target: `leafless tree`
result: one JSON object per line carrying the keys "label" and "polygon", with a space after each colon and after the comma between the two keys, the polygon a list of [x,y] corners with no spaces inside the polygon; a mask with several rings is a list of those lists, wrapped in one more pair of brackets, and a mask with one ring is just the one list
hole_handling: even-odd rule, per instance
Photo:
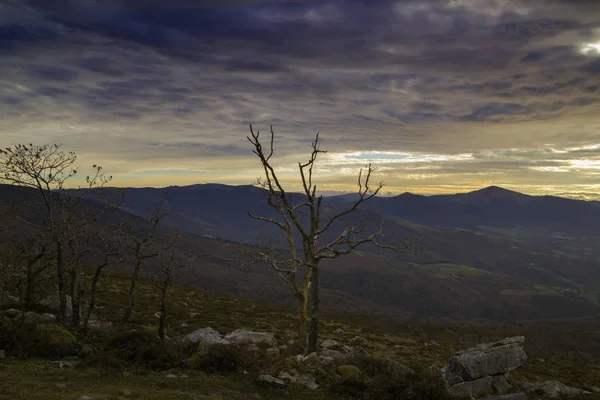
{"label": "leafless tree", "polygon": [[[274,132],[271,126],[269,146],[265,149],[260,140],[260,131],[255,132],[250,124],[250,136],[246,137],[253,147],[253,152],[260,160],[265,176],[257,180],[257,184],[266,191],[268,204],[277,211],[278,217],[259,216],[249,213],[249,217],[275,225],[285,236],[288,249],[288,255],[281,257],[268,245],[258,252],[260,260],[274,269],[290,288],[298,302],[298,338],[309,353],[316,351],[319,331],[320,313],[320,264],[323,259],[334,259],[340,256],[353,253],[361,245],[369,244],[399,252],[406,252],[411,250],[411,241],[408,240],[398,245],[383,244],[379,241],[384,235],[382,227],[367,235],[363,235],[363,225],[346,227],[331,239],[325,242],[324,235],[331,230],[335,222],[356,211],[361,204],[375,197],[383,187],[383,182],[372,186],[371,178],[376,169],[370,164],[359,171],[357,180],[358,190],[358,199],[345,209],[325,217],[322,207],[323,196],[317,193],[317,185],[313,182],[315,164],[319,155],[327,151],[320,148],[318,132],[311,146],[311,153],[307,161],[298,165],[303,191],[300,202],[296,201],[284,188],[271,162],[274,151]],[[300,239],[300,249],[297,248],[296,237]],[[308,313],[309,296],[311,304],[309,318]],[[310,326],[308,330],[307,324],[310,318]]]}
{"label": "leafless tree", "polygon": [[[37,234],[47,236],[53,248],[53,256],[56,274],[60,307],[57,320],[64,324],[67,307],[67,287],[65,253],[70,239],[81,227],[99,219],[98,214],[91,220],[82,221],[75,208],[82,206],[82,198],[88,194],[85,190],[76,194],[65,189],[67,182],[77,175],[79,168],[76,164],[77,158],[74,152],[64,152],[60,144],[43,145],[21,144],[0,150],[0,182],[32,189],[37,195],[33,206],[41,206],[42,213],[31,218],[20,215],[15,216],[23,223],[36,230]],[[86,188],[90,189],[104,185],[109,182],[111,178],[104,175],[101,167],[93,165],[94,175],[86,177]]]}
{"label": "leafless tree", "polygon": [[178,244],[179,234],[174,232],[170,237],[166,244],[162,246],[157,257],[158,261],[158,274],[154,274],[148,269],[148,273],[153,283],[159,290],[161,294],[160,303],[160,312],[158,332],[159,338],[163,340],[167,339],[169,317],[167,303],[168,295],[168,290],[176,276],[182,269],[189,265],[192,259],[188,257],[184,257],[178,250]]}
{"label": "leafless tree", "polygon": [[149,216],[147,222],[146,233],[142,236],[139,235],[135,226],[131,227],[128,232],[125,232],[122,236],[125,242],[124,248],[131,253],[130,260],[134,267],[130,283],[128,297],[128,304],[119,326],[123,328],[129,321],[135,305],[135,298],[137,282],[142,268],[147,262],[158,257],[160,253],[156,231],[161,220],[165,217],[170,214],[171,210],[166,204],[166,197],[154,207],[148,210]]}

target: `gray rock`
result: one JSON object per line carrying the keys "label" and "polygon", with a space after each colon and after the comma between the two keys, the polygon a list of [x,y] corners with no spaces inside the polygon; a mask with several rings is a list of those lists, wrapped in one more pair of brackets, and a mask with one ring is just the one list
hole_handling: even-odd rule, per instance
{"label": "gray rock", "polygon": [[278,376],[279,379],[286,381],[294,381],[294,376],[287,372],[283,372],[282,370]]}
{"label": "gray rock", "polygon": [[4,315],[9,318],[16,318],[24,314],[22,311],[15,309],[11,308],[4,311]]}
{"label": "gray rock", "polygon": [[335,330],[334,333],[339,334],[343,334],[346,332],[342,329],[339,328]]}
{"label": "gray rock", "polygon": [[177,378],[177,376],[173,374],[169,374],[165,376],[167,377],[165,378],[173,379]]}
{"label": "gray rock", "polygon": [[121,394],[124,396],[132,396],[133,394],[133,392],[131,390],[125,389],[121,391]]}
{"label": "gray rock", "polygon": [[530,392],[534,391],[537,387],[537,385],[533,383],[524,381],[518,383],[519,388],[525,392],[529,393]]}
{"label": "gray rock", "polygon": [[60,389],[66,389],[68,388],[68,384],[64,383],[56,383],[55,386]]}
{"label": "gray rock", "polygon": [[457,352],[456,355],[450,358],[448,364],[448,375],[453,375],[458,376],[466,381],[471,381],[493,375],[503,374],[519,368],[523,365],[527,358],[523,348],[525,337],[519,336],[505,339],[498,342],[479,345],[475,347]]}
{"label": "gray rock", "polygon": [[546,381],[534,389],[533,392],[541,396],[551,399],[560,399],[564,397],[574,397],[584,393],[585,392],[581,389],[569,387],[562,383],[557,381]]}
{"label": "gray rock", "polygon": [[320,354],[324,357],[329,357],[335,360],[343,360],[348,358],[348,354],[343,353],[339,351],[330,349],[324,349]]}
{"label": "gray rock", "polygon": [[484,399],[479,399],[482,400],[527,400],[527,397],[525,393],[512,393],[514,394],[510,394],[495,396],[487,397]]}
{"label": "gray rock", "polygon": [[339,343],[337,341],[329,339],[327,339],[321,343],[321,347],[324,349],[339,347]]}
{"label": "gray rock", "polygon": [[381,360],[390,370],[393,374],[399,376],[414,375],[415,371],[403,364],[394,359],[390,358],[385,358]]}
{"label": "gray rock", "polygon": [[13,296],[8,293],[4,292],[0,292],[0,305],[13,305],[18,303],[19,299],[17,297]]}
{"label": "gray rock", "polygon": [[500,375],[496,376],[490,376],[470,381],[466,381],[454,385],[449,388],[449,393],[455,396],[488,396],[494,394],[502,395],[512,388],[512,384],[510,382],[508,377],[504,375]]}
{"label": "gray rock", "polygon": [[188,334],[180,338],[178,341],[190,343],[195,344],[204,343],[208,345],[221,344],[227,344],[228,342],[222,338],[221,334],[215,330],[209,327],[205,327],[207,328],[202,328]]}
{"label": "gray rock", "polygon": [[284,381],[280,379],[278,379],[270,375],[261,375],[257,378],[257,382],[261,384],[271,386],[282,389],[285,388],[286,385]]}
{"label": "gray rock", "polygon": [[350,345],[357,346],[366,346],[369,344],[368,340],[364,338],[359,336],[356,336],[350,340],[349,343]]}
{"label": "gray rock", "polygon": [[[58,293],[50,296],[40,301],[39,304],[44,305],[48,307],[53,311],[58,313],[60,310],[60,304],[59,297]],[[71,322],[73,314],[72,299],[70,295],[66,295],[66,307],[65,318],[67,322]],[[82,309],[80,307],[79,313],[81,319],[81,313]]]}
{"label": "gray rock", "polygon": [[104,332],[109,332],[113,330],[113,326],[111,322],[110,321],[94,320],[89,320],[88,322],[88,326],[89,330],[93,331]]}
{"label": "gray rock", "polygon": [[92,400],[92,398],[88,396],[83,395],[85,396],[80,396],[78,400]]}
{"label": "gray rock", "polygon": [[5,360],[6,358],[6,354],[4,350],[0,350],[0,360]]}
{"label": "gray rock", "polygon": [[266,350],[266,354],[271,357],[276,357],[280,355],[280,351],[279,348],[275,347],[273,347]]}
{"label": "gray rock", "polygon": [[31,324],[39,324],[52,323],[56,321],[56,316],[52,314],[46,313],[38,313],[31,311],[29,311],[24,314],[24,322]]}
{"label": "gray rock", "polygon": [[271,346],[277,346],[277,342],[273,334],[264,332],[259,332],[247,331],[242,329],[238,329],[226,335],[223,339],[232,344],[247,344],[251,343],[256,344],[265,344]]}
{"label": "gray rock", "polygon": [[297,376],[294,380],[296,384],[303,386],[309,389],[310,390],[316,390],[320,387],[319,386],[316,382],[315,377],[309,374],[304,374]]}

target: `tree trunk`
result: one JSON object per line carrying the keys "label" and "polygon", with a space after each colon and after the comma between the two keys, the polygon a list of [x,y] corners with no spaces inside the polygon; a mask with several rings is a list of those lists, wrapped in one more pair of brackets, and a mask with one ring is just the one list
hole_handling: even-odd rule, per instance
{"label": "tree trunk", "polygon": [[309,335],[308,344],[307,354],[317,351],[318,337],[319,332],[320,312],[320,296],[319,273],[319,268],[316,264],[312,269],[311,283],[312,287],[312,299],[311,316],[310,331]]}
{"label": "tree trunk", "polygon": [[131,315],[133,311],[135,300],[135,293],[137,281],[141,267],[141,260],[137,260],[132,276],[130,284],[128,300],[128,305],[126,310],[121,321],[120,326],[122,328],[129,322]]}
{"label": "tree trunk", "polygon": [[58,293],[60,306],[59,308],[59,312],[57,316],[57,321],[63,325],[66,321],[67,300],[65,277],[63,254],[63,249],[62,244],[59,240],[55,240],[56,250],[56,263],[57,273]]}
{"label": "tree trunk", "polygon": [[72,327],[79,327],[80,323],[80,308],[81,290],[81,286],[79,280],[78,268],[74,268],[73,272],[71,274],[71,280],[72,278],[71,287],[72,309]]}
{"label": "tree trunk", "polygon": [[308,318],[307,307],[308,301],[307,290],[298,295],[298,302],[297,327],[298,341],[301,346],[303,350],[306,350],[307,342],[307,328]]}
{"label": "tree trunk", "polygon": [[83,332],[87,331],[91,315],[95,306],[95,300],[97,288],[97,283],[100,277],[102,270],[105,265],[102,265],[97,268],[92,278],[90,292],[90,296],[89,300],[88,307],[84,316],[83,315],[82,328]]}
{"label": "tree trunk", "polygon": [[161,301],[160,316],[158,334],[159,338],[163,341],[166,337],[167,325],[167,319],[168,319],[166,302],[168,286],[169,286],[169,281],[164,281],[161,290]]}
{"label": "tree trunk", "polygon": [[26,285],[24,293],[24,302],[27,308],[31,310],[35,307],[34,290],[35,292],[35,280],[36,276],[34,273],[32,266],[28,266],[26,276]]}

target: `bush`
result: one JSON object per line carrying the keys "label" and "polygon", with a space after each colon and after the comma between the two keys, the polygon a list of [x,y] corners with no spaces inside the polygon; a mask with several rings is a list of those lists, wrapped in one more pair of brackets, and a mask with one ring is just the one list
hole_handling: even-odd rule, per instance
{"label": "bush", "polygon": [[223,345],[217,344],[207,348],[206,354],[200,356],[195,362],[195,368],[208,373],[222,373],[227,374],[236,372],[244,368],[244,363],[241,348],[237,346]]}
{"label": "bush", "polygon": [[28,357],[59,358],[78,354],[80,351],[80,347],[75,336],[61,325],[53,323],[36,325],[9,319],[0,320],[0,347],[13,356],[22,357]]}
{"label": "bush", "polygon": [[356,399],[368,399],[369,385],[362,381],[357,379],[349,379],[337,382],[329,386],[329,391],[333,394],[339,396],[343,398]]}
{"label": "bush", "polygon": [[113,337],[110,343],[116,358],[124,362],[138,365],[153,369],[165,369],[172,368],[178,365],[180,361],[174,348],[167,343],[163,342],[152,333],[145,331],[130,331],[132,332],[120,333]]}

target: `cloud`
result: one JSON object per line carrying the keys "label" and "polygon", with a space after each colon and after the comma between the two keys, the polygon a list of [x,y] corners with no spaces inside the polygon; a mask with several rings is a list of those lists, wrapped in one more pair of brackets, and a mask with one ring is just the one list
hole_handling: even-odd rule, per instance
{"label": "cloud", "polygon": [[[575,182],[588,185],[590,170],[558,153],[548,153],[540,160],[534,151],[551,142],[561,148],[584,146],[596,142],[600,54],[581,52],[586,43],[600,42],[600,19],[590,2],[482,0],[380,1],[199,1],[143,2],[133,0],[45,2],[38,0],[1,6],[0,13],[0,125],[0,146],[25,140],[60,141],[91,162],[100,162],[118,178],[160,169],[171,171],[169,176],[152,174],[158,184],[203,178],[185,173],[175,179],[176,170],[222,171],[222,181],[248,183],[247,178],[260,172],[245,140],[249,123],[262,130],[274,123],[279,165],[294,170],[297,161],[304,158],[315,133],[320,130],[324,146],[337,154],[365,151],[433,156],[420,164],[410,164],[412,179],[404,180],[406,164],[377,159],[392,187],[415,186],[420,175],[424,187],[445,187],[450,176],[454,186],[472,186],[493,178],[515,186],[536,179],[548,187],[553,177],[564,182],[564,168]],[[343,172],[360,164],[327,164],[329,185],[348,185],[353,180]],[[594,161],[595,154],[569,152],[583,160]],[[451,159],[462,154],[475,154],[471,159]],[[522,155],[505,153],[507,148],[522,151]],[[489,151],[494,157],[478,158]]]}

